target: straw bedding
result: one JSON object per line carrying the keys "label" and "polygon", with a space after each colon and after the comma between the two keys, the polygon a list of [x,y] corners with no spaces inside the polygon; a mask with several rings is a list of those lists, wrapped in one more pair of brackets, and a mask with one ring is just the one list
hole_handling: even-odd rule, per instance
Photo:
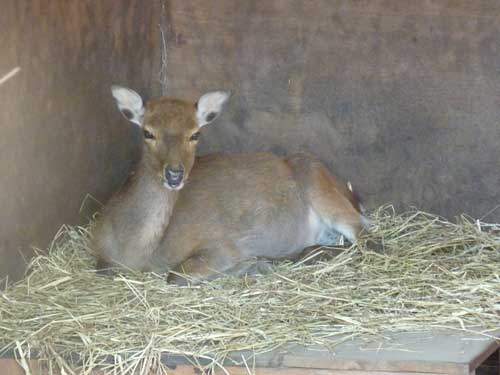
{"label": "straw bedding", "polygon": [[0,295],[0,342],[3,351],[13,350],[25,367],[24,359],[34,353],[46,359],[51,368],[64,368],[67,373],[79,373],[99,365],[106,371],[116,370],[125,373],[165,370],[159,359],[162,352],[212,359],[215,365],[229,352],[239,350],[262,352],[290,343],[334,345],[341,340],[391,331],[426,330],[434,328],[470,329],[479,327],[485,335],[500,327],[500,225],[482,223],[462,217],[455,224],[436,216],[415,210],[397,215],[391,207],[382,207],[372,214],[374,238],[384,245],[384,252],[369,251],[362,241],[330,259],[278,264],[271,273],[251,278],[224,278],[198,286],[182,287],[167,285],[162,275],[126,273],[110,278],[96,276],[93,269],[95,261],[88,249],[89,227],[63,228],[46,255],[40,255],[32,261],[26,278]]}

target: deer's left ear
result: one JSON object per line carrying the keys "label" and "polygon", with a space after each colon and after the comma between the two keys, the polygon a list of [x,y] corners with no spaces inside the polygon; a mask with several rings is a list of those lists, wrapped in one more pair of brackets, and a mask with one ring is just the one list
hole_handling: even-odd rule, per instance
{"label": "deer's left ear", "polygon": [[222,111],[225,103],[226,103],[230,96],[230,93],[225,91],[214,91],[202,95],[196,104],[196,117],[199,128],[210,123],[216,119]]}

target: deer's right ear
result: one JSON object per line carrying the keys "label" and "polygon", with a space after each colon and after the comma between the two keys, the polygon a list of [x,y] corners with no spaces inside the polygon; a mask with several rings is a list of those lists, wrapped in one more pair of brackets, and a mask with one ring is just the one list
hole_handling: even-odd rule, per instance
{"label": "deer's right ear", "polygon": [[215,91],[204,94],[195,105],[196,111],[196,117],[199,127],[205,126],[210,123],[217,118],[223,109],[224,105],[231,95],[230,92],[224,91]]}
{"label": "deer's right ear", "polygon": [[142,124],[144,115],[144,108],[143,101],[140,95],[136,92],[128,88],[122,87],[116,85],[112,85],[111,88],[112,94],[116,101],[118,107],[123,116],[128,120],[136,124],[142,128]]}

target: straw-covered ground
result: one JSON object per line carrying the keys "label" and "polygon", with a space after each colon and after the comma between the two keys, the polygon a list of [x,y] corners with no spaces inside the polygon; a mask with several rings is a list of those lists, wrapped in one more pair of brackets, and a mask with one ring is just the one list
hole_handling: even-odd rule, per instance
{"label": "straw-covered ground", "polygon": [[500,328],[500,226],[460,218],[456,224],[417,210],[398,215],[388,206],[373,212],[373,237],[382,242],[385,250],[379,253],[364,249],[363,241],[331,259],[277,265],[273,272],[253,278],[223,278],[200,286],[182,287],[167,285],[162,276],[151,274],[125,274],[110,278],[97,277],[93,271],[94,261],[88,250],[88,227],[64,228],[47,255],[40,255],[31,262],[27,278],[0,294],[0,343],[4,350],[14,350],[21,362],[32,352],[50,360],[51,367],[64,367],[67,373],[79,373],[99,364],[127,372],[162,369],[159,359],[162,351],[214,359],[214,364],[230,351],[241,350],[263,352],[290,342],[306,344],[333,344],[346,338],[377,334],[387,331],[422,330],[437,328],[469,329],[480,326],[484,334]]}

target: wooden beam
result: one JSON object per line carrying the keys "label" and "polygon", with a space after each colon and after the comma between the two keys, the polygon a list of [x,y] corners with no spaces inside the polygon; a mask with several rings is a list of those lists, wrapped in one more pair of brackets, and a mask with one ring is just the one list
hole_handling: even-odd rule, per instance
{"label": "wooden beam", "polygon": [[[305,368],[250,368],[233,366],[225,367],[226,372],[232,375],[369,375],[439,375],[443,375],[443,373],[429,372],[399,372],[385,371],[341,370],[327,369]],[[25,372],[21,365],[13,358],[0,358],[0,375],[24,375]],[[179,365],[168,374],[175,375],[200,375],[200,370],[190,365]],[[44,368],[38,360],[29,360],[28,365],[33,375],[49,375],[48,369]],[[224,375],[227,373],[221,369],[216,369],[213,375]],[[96,370],[91,373],[94,375],[100,375],[104,372]]]}

